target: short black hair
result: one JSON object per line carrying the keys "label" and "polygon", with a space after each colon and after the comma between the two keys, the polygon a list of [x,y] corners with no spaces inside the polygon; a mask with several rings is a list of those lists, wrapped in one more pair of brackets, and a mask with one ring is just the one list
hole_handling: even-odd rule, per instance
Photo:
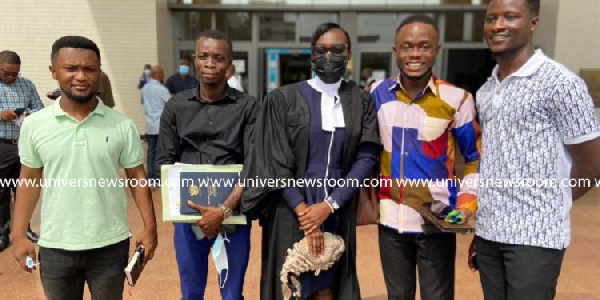
{"label": "short black hair", "polygon": [[230,54],[232,57],[233,53],[232,41],[227,34],[221,31],[217,30],[205,30],[201,32],[200,33],[196,39],[196,43],[202,38],[208,38],[218,40],[223,40],[227,42],[229,46]]}
{"label": "short black hair", "polygon": [[311,45],[311,46],[315,46],[320,37],[327,32],[328,32],[333,29],[337,29],[342,30],[346,38],[348,46],[347,45],[348,51],[349,52],[351,52],[351,43],[349,35],[347,31],[342,28],[339,24],[328,22],[329,23],[324,23],[318,26],[315,30],[312,36]]}
{"label": "short black hair", "polygon": [[5,51],[0,52],[0,63],[21,65],[21,61],[20,57],[16,52],[8,50],[3,50]]}
{"label": "short black hair", "polygon": [[526,0],[526,4],[530,12],[531,16],[535,17],[539,16],[540,8],[540,0]]}
{"label": "short black hair", "polygon": [[428,24],[432,26],[435,30],[439,39],[439,29],[435,20],[431,17],[427,15],[421,14],[417,14],[419,15],[412,15],[410,16],[400,23],[396,30],[396,34],[405,26],[410,24],[419,23]]}
{"label": "short black hair", "polygon": [[87,49],[91,50],[95,52],[100,62],[101,55],[100,57],[100,51],[97,45],[91,40],[85,37],[81,36],[63,36],[54,42],[52,46],[51,58],[52,64],[61,48]]}

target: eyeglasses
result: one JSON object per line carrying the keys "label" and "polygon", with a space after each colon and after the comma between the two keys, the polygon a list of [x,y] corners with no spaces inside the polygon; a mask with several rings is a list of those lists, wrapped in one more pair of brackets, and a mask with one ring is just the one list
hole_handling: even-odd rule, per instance
{"label": "eyeglasses", "polygon": [[404,53],[408,53],[412,51],[412,50],[416,48],[418,52],[423,53],[428,53],[432,51],[433,47],[429,44],[411,45],[413,44],[403,44],[398,47],[399,51]]}
{"label": "eyeglasses", "polygon": [[0,69],[0,71],[3,75],[3,77],[16,77],[21,73],[19,72],[11,72]]}
{"label": "eyeglasses", "polygon": [[332,55],[336,56],[340,56],[344,54],[347,48],[347,46],[343,44],[337,44],[330,47],[328,47],[321,45],[316,45],[312,47],[312,51],[313,55],[318,56],[322,56],[328,53],[329,51]]}

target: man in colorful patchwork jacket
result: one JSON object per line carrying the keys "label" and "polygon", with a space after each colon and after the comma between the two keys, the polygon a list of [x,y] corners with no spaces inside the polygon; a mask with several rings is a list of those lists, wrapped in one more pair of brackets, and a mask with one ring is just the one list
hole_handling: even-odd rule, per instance
{"label": "man in colorful patchwork jacket", "polygon": [[[416,268],[419,273],[421,299],[454,299],[454,269],[456,246],[456,238],[452,233],[431,232],[417,211],[421,204],[438,200],[457,210],[465,221],[475,212],[477,192],[480,136],[478,123],[475,119],[475,105],[471,94],[434,77],[431,71],[440,47],[438,29],[435,21],[429,17],[420,15],[407,18],[397,29],[393,50],[400,72],[398,76],[375,84],[372,89],[372,95],[375,100],[381,137],[384,148],[381,153],[380,166],[381,185],[379,193],[380,205],[380,218],[379,233],[380,253],[389,299],[415,299],[416,287]],[[455,147],[456,143],[466,163],[462,185],[455,178]]]}

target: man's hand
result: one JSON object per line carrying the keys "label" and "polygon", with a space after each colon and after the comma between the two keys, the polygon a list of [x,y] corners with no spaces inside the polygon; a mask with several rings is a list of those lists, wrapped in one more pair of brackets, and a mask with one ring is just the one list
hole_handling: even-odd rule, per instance
{"label": "man's hand", "polygon": [[31,273],[32,269],[28,268],[26,264],[26,257],[28,256],[32,258],[37,263],[37,258],[35,249],[34,244],[25,237],[22,237],[17,239],[13,240],[12,251],[13,257],[25,271]]}
{"label": "man's hand", "polygon": [[212,206],[205,206],[199,205],[191,201],[188,201],[188,206],[201,212],[202,216],[201,220],[198,221],[194,224],[201,228],[207,238],[212,239],[218,235],[220,226],[224,220],[224,213],[220,208]]}
{"label": "man's hand", "polygon": [[317,203],[310,206],[306,209],[298,214],[299,221],[300,225],[300,229],[305,232],[305,235],[308,235],[314,231],[320,228],[321,224],[330,216],[332,212],[329,205],[323,201],[324,202]]}
{"label": "man's hand", "polygon": [[147,229],[138,235],[136,239],[136,246],[141,244],[144,248],[143,265],[146,265],[147,262],[153,258],[154,253],[157,246],[157,233],[156,228],[152,229]]}
{"label": "man's hand", "polygon": [[15,119],[19,117],[18,116],[13,110],[3,110],[0,112],[1,120],[6,121],[10,121]]}
{"label": "man's hand", "polygon": [[323,254],[324,249],[325,245],[324,240],[324,235],[319,228],[315,230],[311,233],[307,235],[306,235],[308,246],[310,252],[312,256],[318,257]]}
{"label": "man's hand", "polygon": [[478,266],[476,260],[476,259],[475,238],[473,238],[469,247],[468,254],[468,265],[470,269],[470,270],[474,272],[478,270]]}

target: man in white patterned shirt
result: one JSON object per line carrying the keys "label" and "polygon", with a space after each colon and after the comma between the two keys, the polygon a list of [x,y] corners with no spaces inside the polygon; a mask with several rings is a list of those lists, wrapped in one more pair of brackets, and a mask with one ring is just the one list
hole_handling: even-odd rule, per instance
{"label": "man in white patterned shirt", "polygon": [[570,242],[570,211],[572,203],[588,191],[592,185],[569,187],[569,179],[587,179],[592,182],[600,177],[600,129],[592,100],[583,81],[562,65],[545,56],[541,50],[533,51],[532,38],[539,21],[540,0],[491,0],[487,10],[484,28],[485,39],[498,64],[494,69],[491,77],[477,92],[477,105],[483,137],[483,154],[480,165],[480,185],[475,238],[470,250],[469,263],[472,269],[479,268],[485,299],[553,299],[564,253]]}
{"label": "man in white patterned shirt", "polygon": [[[7,50],[0,52],[0,154],[0,206],[0,252],[7,248],[9,244],[11,192],[15,192],[16,187],[14,183],[8,184],[7,180],[16,180],[19,176],[20,166],[20,162],[18,154],[17,143],[19,136],[19,127],[15,121],[22,115],[42,109],[43,105],[33,83],[27,79],[19,76],[21,61],[17,53]],[[29,229],[27,234],[29,239],[35,242],[39,237]]]}

